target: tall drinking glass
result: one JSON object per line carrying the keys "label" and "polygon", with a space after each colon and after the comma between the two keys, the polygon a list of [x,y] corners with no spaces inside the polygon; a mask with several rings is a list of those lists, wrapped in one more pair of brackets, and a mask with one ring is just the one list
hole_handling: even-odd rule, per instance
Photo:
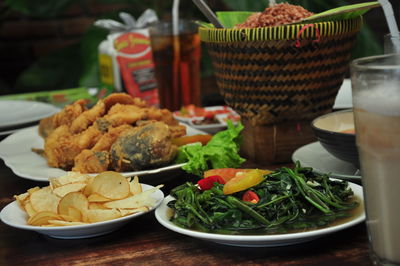
{"label": "tall drinking glass", "polygon": [[398,46],[395,46],[400,44],[400,38],[397,36],[393,36],[393,35],[389,33],[385,35],[384,36],[384,53],[387,54],[396,53],[400,53],[400,47],[396,47]]}
{"label": "tall drinking glass", "polygon": [[179,20],[179,34],[174,35],[172,22],[160,22],[150,27],[150,35],[155,67],[155,72],[158,88],[160,104],[160,108],[166,108],[172,111],[179,110],[183,105],[193,104],[200,106],[201,102],[200,95],[200,57],[201,53],[200,42],[200,38],[198,32],[198,26],[194,23],[189,21]]}
{"label": "tall drinking glass", "polygon": [[357,147],[359,152],[367,219],[366,221],[369,235],[370,248],[373,260],[380,265],[400,265],[400,210],[399,206],[400,198],[400,54],[388,54],[388,55],[368,57],[355,60],[351,64],[351,74],[353,101]]}

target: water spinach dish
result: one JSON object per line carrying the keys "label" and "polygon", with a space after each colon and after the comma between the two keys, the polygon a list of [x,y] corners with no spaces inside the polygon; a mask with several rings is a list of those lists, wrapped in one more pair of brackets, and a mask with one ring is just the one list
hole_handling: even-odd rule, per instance
{"label": "water spinach dish", "polygon": [[205,178],[200,179],[198,183],[187,182],[171,190],[171,194],[175,199],[169,202],[168,206],[174,211],[170,221],[181,227],[199,231],[226,234],[274,234],[300,232],[328,226],[335,221],[351,216],[353,211],[359,204],[347,181],[330,179],[328,175],[323,175],[312,172],[312,168],[304,167],[297,163],[294,169],[284,167],[272,172],[258,169],[220,169],[208,170],[216,174],[205,174]]}

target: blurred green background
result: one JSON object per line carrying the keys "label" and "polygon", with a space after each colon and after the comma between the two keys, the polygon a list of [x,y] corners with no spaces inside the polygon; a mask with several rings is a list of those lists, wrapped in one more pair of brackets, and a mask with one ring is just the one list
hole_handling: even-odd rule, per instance
{"label": "blurred green background", "polygon": [[[8,76],[3,70],[0,76],[0,94],[16,93],[64,89],[78,87],[99,87],[98,60],[98,46],[101,41],[106,38],[107,31],[90,25],[81,37],[77,41],[36,58],[32,58],[25,68],[20,70],[13,76]],[[30,19],[50,21],[56,18],[62,17],[65,12],[73,7],[78,8],[86,6],[100,4],[105,7],[110,6],[109,10],[105,9],[105,11],[95,19],[108,18],[119,20],[118,15],[120,11],[128,12],[136,18],[147,8],[151,8],[156,11],[160,19],[170,19],[171,15],[172,0],[67,0],[5,0],[0,7],[0,37],[2,42],[6,42],[5,36],[1,36],[1,28],[10,16],[17,16]],[[369,23],[366,18],[367,23],[358,37],[357,47],[353,54],[354,58],[382,53],[381,38],[383,34],[380,29],[373,29],[374,23]],[[261,11],[268,6],[268,0],[210,0],[206,2],[214,11],[231,10],[254,11]],[[290,0],[289,3],[300,5],[309,10],[316,13],[340,6],[366,1],[322,0]],[[199,20],[206,20],[191,0],[181,1],[180,6],[181,17]],[[202,64],[202,77],[208,77],[213,75],[211,64],[206,49],[203,49]],[[376,10],[374,15],[380,17],[381,27],[386,27],[382,11]],[[2,64],[8,63],[3,61]]]}

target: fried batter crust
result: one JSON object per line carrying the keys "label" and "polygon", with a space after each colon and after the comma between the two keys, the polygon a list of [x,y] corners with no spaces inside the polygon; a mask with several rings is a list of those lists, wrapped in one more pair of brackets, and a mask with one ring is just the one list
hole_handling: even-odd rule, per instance
{"label": "fried batter crust", "polygon": [[100,100],[99,100],[95,106],[90,109],[85,111],[72,121],[70,128],[70,131],[75,134],[83,131],[88,128],[88,126],[92,125],[94,121],[105,114],[105,105],[104,101]]}
{"label": "fried batter crust", "polygon": [[69,125],[85,111],[87,110],[85,107],[88,101],[83,99],[76,101],[72,104],[66,106],[59,112],[47,118],[41,120],[39,124],[39,135],[45,138],[54,130],[58,127],[62,125]]}

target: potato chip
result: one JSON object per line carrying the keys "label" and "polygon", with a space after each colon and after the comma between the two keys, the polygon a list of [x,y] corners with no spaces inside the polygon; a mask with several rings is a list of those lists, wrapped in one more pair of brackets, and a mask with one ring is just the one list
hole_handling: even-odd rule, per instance
{"label": "potato chip", "polygon": [[111,200],[109,199],[104,197],[96,193],[91,194],[88,198],[88,201],[91,202],[108,202]]}
{"label": "potato chip", "polygon": [[27,200],[28,202],[30,195],[28,192],[26,192],[18,195],[14,195],[14,197],[20,206],[23,207],[25,204]]}
{"label": "potato chip", "polygon": [[52,185],[53,183],[53,187],[56,188],[56,187],[72,183],[86,183],[86,181],[89,176],[85,174],[82,174],[78,172],[70,172],[72,171],[66,173],[66,175],[56,178],[50,178],[49,180]]}
{"label": "potato chip", "polygon": [[96,176],[88,176],[87,180],[86,181],[86,186],[83,192],[84,194],[84,195],[88,196],[93,193],[92,190],[92,184],[95,177]]}
{"label": "potato chip", "polygon": [[28,224],[38,226],[44,225],[48,224],[48,221],[51,220],[62,219],[59,215],[53,212],[46,211],[42,211],[37,213],[28,219]]}
{"label": "potato chip", "polygon": [[68,215],[60,215],[62,214],[58,215],[62,218],[62,220],[70,222],[74,222],[77,220],[73,217]]}
{"label": "potato chip", "polygon": [[161,187],[164,185],[160,185],[152,189],[148,190],[147,190],[143,192],[129,197],[124,199],[112,201],[110,202],[104,203],[104,206],[108,208],[128,209],[132,209],[140,207],[146,206],[150,207],[155,205],[156,201],[155,199],[150,196],[153,193]]}
{"label": "potato chip", "polygon": [[128,182],[126,178],[119,173],[110,171],[105,172],[101,173],[94,178],[92,185],[92,192],[113,200],[125,198],[129,196],[130,191],[130,187]]}
{"label": "potato chip", "polygon": [[60,198],[71,192],[76,192],[81,191],[86,187],[86,183],[69,183],[71,184],[66,184],[53,189],[53,193],[60,197]]}
{"label": "potato chip", "polygon": [[102,203],[94,202],[90,202],[89,205],[88,209],[109,209],[105,207]]}
{"label": "potato chip", "polygon": [[85,214],[86,220],[87,222],[91,223],[98,222],[115,219],[121,217],[121,213],[118,210],[114,209],[94,209],[90,210],[87,210]]}
{"label": "potato chip", "polygon": [[40,190],[40,187],[36,186],[36,187],[29,189],[27,191],[29,194],[30,195],[34,192]]}
{"label": "potato chip", "polygon": [[57,208],[59,200],[60,202],[60,197],[52,193],[51,188],[48,186],[41,189],[34,191],[30,196],[30,201],[33,208],[36,212],[49,211],[55,213],[57,213]]}
{"label": "potato chip", "polygon": [[72,219],[72,221],[74,221],[78,222],[83,220],[82,216],[82,212],[76,208],[72,206],[70,206],[69,208],[68,206],[68,211],[69,215]]}
{"label": "potato chip", "polygon": [[141,207],[133,209],[118,209],[118,210],[121,214],[121,216],[126,216],[132,214],[141,212],[145,212],[149,211],[149,208],[144,206],[145,207]]}
{"label": "potato chip", "polygon": [[60,220],[50,220],[48,221],[49,225],[54,226],[63,226],[80,225],[84,225],[89,223],[81,222],[66,221]]}
{"label": "potato chip", "polygon": [[88,209],[88,201],[85,195],[81,192],[70,192],[60,199],[57,209],[58,210],[58,214],[66,215],[70,215],[70,213],[69,208],[72,207],[76,208],[78,210],[82,213]]}
{"label": "potato chip", "polygon": [[34,216],[37,212],[34,210],[29,200],[24,206],[24,208],[28,215],[30,217]]}
{"label": "potato chip", "polygon": [[129,183],[130,185],[130,191],[132,195],[134,195],[138,194],[142,192],[142,188],[139,182],[139,180],[138,176],[135,176],[131,182]]}

